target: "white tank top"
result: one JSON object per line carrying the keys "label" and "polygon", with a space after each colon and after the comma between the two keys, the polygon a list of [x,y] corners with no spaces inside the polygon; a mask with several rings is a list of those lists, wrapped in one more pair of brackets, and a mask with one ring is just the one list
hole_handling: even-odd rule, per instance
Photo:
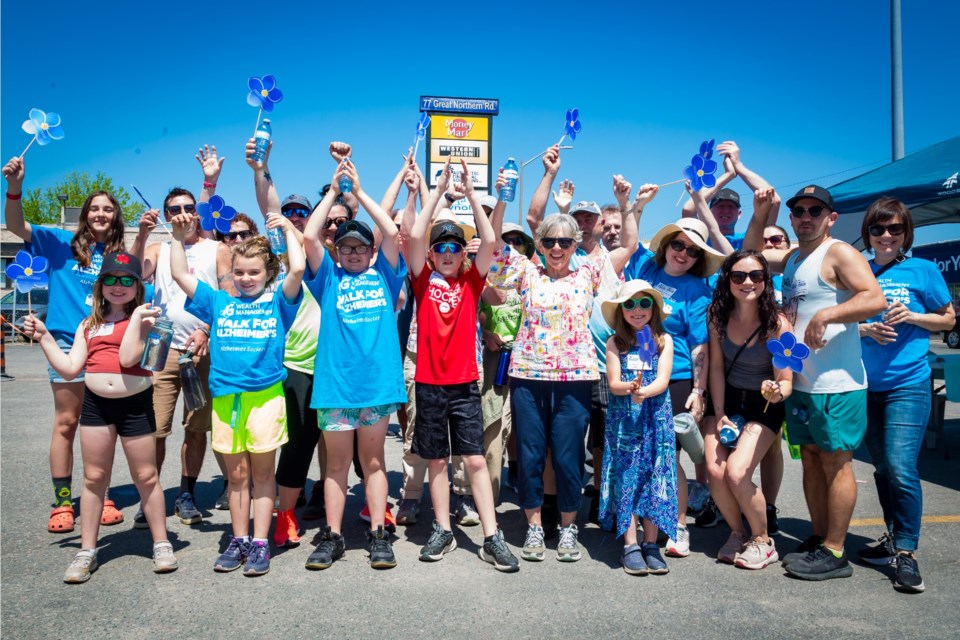
{"label": "white tank top", "polygon": [[[173,334],[172,347],[183,351],[187,338],[204,324],[195,316],[184,310],[186,302],[186,294],[173,279],[170,264],[170,242],[161,244],[154,276],[155,295],[153,304],[161,309],[161,315],[171,320],[173,324]],[[219,243],[211,240],[201,240],[195,244],[186,246],[187,261],[190,273],[213,288],[218,290],[217,265],[216,259]]]}
{"label": "white tank top", "polygon": [[[857,322],[827,324],[823,339],[827,341],[824,348],[814,351],[803,362],[802,372],[794,375],[794,389],[813,394],[838,393],[867,388],[866,374],[861,357],[861,346]],[[802,341],[809,322],[815,313],[821,309],[836,306],[852,298],[855,292],[834,288],[821,278],[821,265],[830,246],[839,241],[835,239],[828,239],[802,261],[798,253],[791,256],[784,268],[782,293],[784,312],[793,325],[797,341]]]}

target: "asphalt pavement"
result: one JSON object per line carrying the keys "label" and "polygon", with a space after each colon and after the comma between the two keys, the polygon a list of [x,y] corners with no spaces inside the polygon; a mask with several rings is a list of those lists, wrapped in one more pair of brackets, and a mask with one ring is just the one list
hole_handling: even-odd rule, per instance
{"label": "asphalt pavement", "polygon": [[[171,515],[179,477],[179,448],[183,433],[177,419],[162,476],[169,516],[167,523],[181,569],[165,576],[152,573],[150,532],[131,528],[138,499],[119,445],[110,493],[125,515],[124,523],[100,531],[99,570],[86,585],[64,585],[62,575],[79,546],[79,531],[57,535],[45,531],[52,493],[47,457],[53,409],[42,353],[36,345],[7,347],[6,369],[17,380],[0,382],[0,633],[5,638],[241,638],[424,637],[439,638],[597,638],[648,635],[660,638],[960,638],[960,563],[955,545],[960,537],[960,407],[948,403],[946,442],[921,454],[925,517],[918,560],[928,590],[920,595],[901,594],[892,589],[892,571],[856,564],[852,578],[816,583],[788,578],[778,563],[756,573],[716,563],[716,552],[730,532],[725,525],[701,530],[690,524],[692,555],[683,559],[667,559],[671,572],[665,576],[630,577],[619,568],[620,541],[586,521],[588,501],[582,503],[580,541],[586,556],[578,563],[558,563],[549,550],[544,563],[522,562],[519,574],[501,574],[476,556],[483,537],[479,527],[454,528],[459,548],[437,563],[419,563],[417,553],[428,536],[431,516],[428,495],[418,524],[398,530],[393,546],[400,565],[387,572],[368,567],[363,546],[364,524],[356,516],[362,506],[362,489],[353,475],[345,517],[346,557],[323,572],[306,571],[303,566],[321,524],[307,521],[301,547],[274,552],[269,574],[258,578],[213,572],[214,560],[229,538],[229,512],[211,510],[222,484],[212,455],[208,453],[196,494],[205,521],[190,528]],[[782,556],[810,533],[798,462],[786,455],[785,476],[778,504],[783,534],[774,539]],[[859,496],[847,545],[850,555],[882,534],[881,514],[866,453],[859,453],[855,465]],[[518,556],[525,529],[515,495],[507,489],[497,515],[509,544]],[[385,446],[392,503],[399,501],[401,443],[394,426]],[[75,451],[74,492],[79,496],[82,474],[78,441]]]}

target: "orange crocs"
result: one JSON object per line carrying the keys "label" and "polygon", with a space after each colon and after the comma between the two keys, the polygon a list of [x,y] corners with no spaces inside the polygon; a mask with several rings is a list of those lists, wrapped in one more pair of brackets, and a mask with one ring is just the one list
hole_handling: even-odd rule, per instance
{"label": "orange crocs", "polygon": [[115,525],[123,522],[124,518],[123,514],[117,509],[114,501],[110,499],[106,499],[103,505],[103,509],[100,521],[101,525],[108,526]]}
{"label": "orange crocs", "polygon": [[74,531],[75,527],[74,508],[70,505],[65,505],[54,508],[51,512],[48,524],[48,532],[55,533],[66,533]]}

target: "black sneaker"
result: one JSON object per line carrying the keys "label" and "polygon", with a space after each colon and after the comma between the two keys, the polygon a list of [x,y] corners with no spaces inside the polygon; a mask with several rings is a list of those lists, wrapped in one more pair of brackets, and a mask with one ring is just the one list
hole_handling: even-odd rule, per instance
{"label": "black sneaker", "polygon": [[370,566],[375,569],[387,569],[395,567],[397,564],[390,540],[384,530],[384,526],[378,526],[376,531],[367,531],[367,535],[369,558]]}
{"label": "black sneaker", "polygon": [[897,553],[894,546],[893,539],[889,532],[885,532],[877,541],[879,544],[871,547],[867,547],[859,551],[859,558],[865,563],[876,566],[892,566],[897,564]]}
{"label": "black sneaker", "polygon": [[795,577],[806,580],[819,581],[837,578],[844,578],[852,576],[853,570],[845,552],[838,558],[824,546],[820,546],[817,550],[799,559],[793,561],[785,567],[787,572]]}
{"label": "black sneaker", "polygon": [[779,535],[780,533],[778,518],[778,510],[774,504],[766,504],[767,531],[768,535]]}
{"label": "black sneaker", "polygon": [[785,567],[794,561],[799,560],[816,551],[823,545],[823,538],[816,535],[811,535],[792,552],[782,557],[781,564]]}
{"label": "black sneaker", "polygon": [[498,571],[511,573],[519,571],[519,562],[509,549],[504,541],[502,532],[498,529],[494,535],[484,539],[482,547],[478,553],[479,557],[486,562],[493,564]]}
{"label": "black sneaker", "polygon": [[912,553],[901,552],[897,554],[895,559],[896,569],[896,575],[894,584],[895,588],[902,591],[919,593],[925,591],[925,586],[918,569],[918,565],[916,560]]}
{"label": "black sneaker", "polygon": [[309,556],[305,564],[306,568],[312,570],[320,570],[328,568],[337,560],[343,557],[345,550],[345,543],[341,534],[337,533],[332,533],[331,529],[328,525],[324,530],[320,542]]}
{"label": "black sneaker", "polygon": [[712,498],[709,498],[703,509],[695,519],[694,525],[701,528],[712,528],[724,520]]}
{"label": "black sneaker", "polygon": [[433,562],[441,560],[445,554],[455,549],[457,545],[452,531],[445,531],[438,522],[434,520],[433,527],[431,535],[426,544],[421,550],[419,560],[427,562]]}

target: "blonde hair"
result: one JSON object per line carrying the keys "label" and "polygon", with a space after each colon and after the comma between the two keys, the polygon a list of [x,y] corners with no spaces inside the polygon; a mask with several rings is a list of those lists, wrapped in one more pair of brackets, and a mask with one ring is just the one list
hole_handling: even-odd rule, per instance
{"label": "blonde hair", "polygon": [[265,268],[267,272],[267,279],[265,285],[269,287],[280,273],[280,261],[276,255],[271,251],[269,240],[263,236],[256,236],[246,240],[239,244],[234,246],[231,251],[231,267],[232,269],[235,257],[254,258],[261,257],[264,261]]}

